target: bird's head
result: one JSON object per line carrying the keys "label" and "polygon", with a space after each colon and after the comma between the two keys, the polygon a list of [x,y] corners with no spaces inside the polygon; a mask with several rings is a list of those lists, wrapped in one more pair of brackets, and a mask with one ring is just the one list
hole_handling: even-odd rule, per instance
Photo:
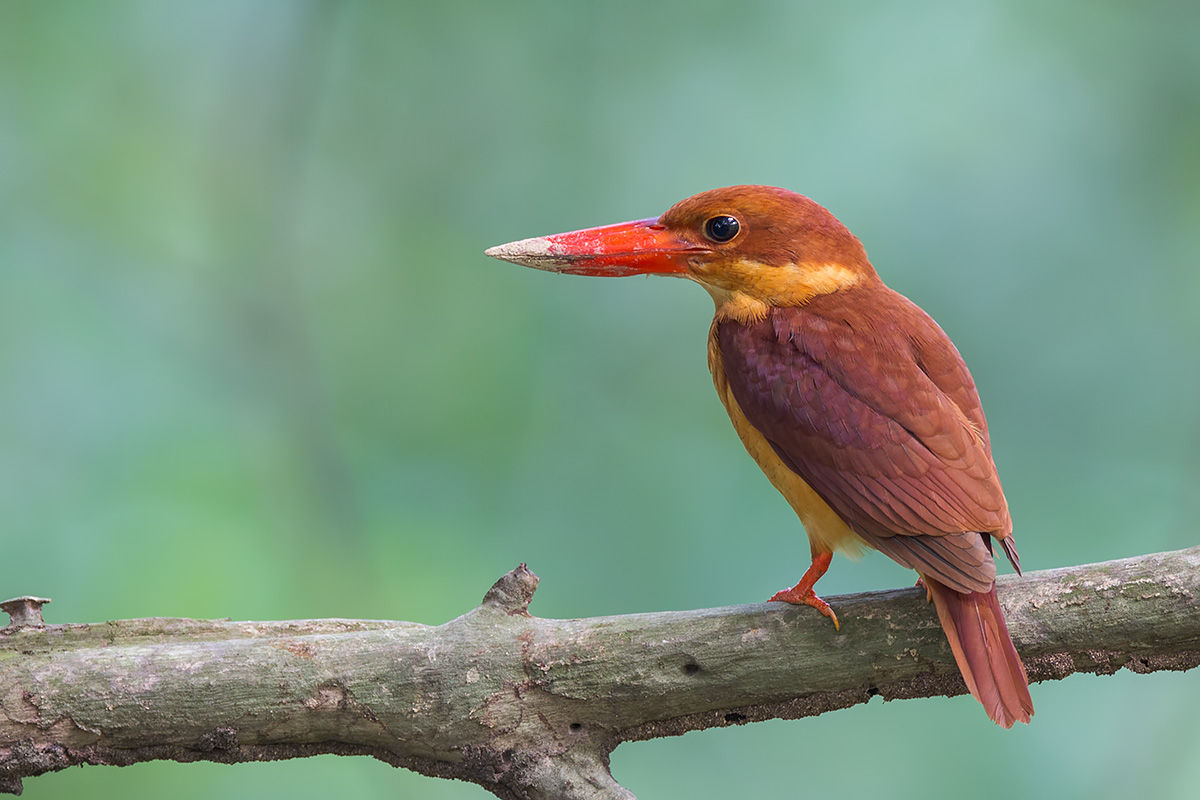
{"label": "bird's head", "polygon": [[679,202],[660,217],[523,240],[491,248],[485,254],[514,263],[555,272],[595,276],[664,275],[688,278],[702,284],[715,299],[718,314],[743,319],[761,318],[770,307],[802,305],[815,295],[846,289],[878,279],[860,242],[830,212],[806,197],[783,189],[763,186],[734,186],[705,192]]}

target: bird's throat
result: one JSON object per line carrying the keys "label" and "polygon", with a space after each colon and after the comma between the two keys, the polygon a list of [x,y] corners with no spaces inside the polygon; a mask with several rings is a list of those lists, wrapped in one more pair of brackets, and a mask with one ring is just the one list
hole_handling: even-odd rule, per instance
{"label": "bird's throat", "polygon": [[715,271],[710,275],[697,275],[695,279],[703,285],[714,299],[716,321],[731,320],[750,325],[765,318],[772,308],[802,306],[817,296],[852,288],[865,279],[862,273],[839,264],[788,264],[769,266],[753,262],[740,261],[735,264],[736,270],[727,266],[719,272]]}
{"label": "bird's throat", "polygon": [[768,314],[771,307],[766,303],[740,291],[732,291],[701,283],[713,298],[715,309],[715,321],[733,320],[745,324],[752,324],[765,318]]}

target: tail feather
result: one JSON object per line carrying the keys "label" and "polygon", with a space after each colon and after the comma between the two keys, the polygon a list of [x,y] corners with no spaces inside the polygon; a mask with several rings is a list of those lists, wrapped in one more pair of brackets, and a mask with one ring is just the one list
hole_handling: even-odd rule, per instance
{"label": "tail feather", "polygon": [[990,718],[1007,729],[1018,721],[1028,723],[1034,712],[1025,671],[1010,637],[997,597],[994,585],[989,592],[961,593],[949,588],[926,576],[921,576],[929,590],[958,665],[971,694],[982,703]]}

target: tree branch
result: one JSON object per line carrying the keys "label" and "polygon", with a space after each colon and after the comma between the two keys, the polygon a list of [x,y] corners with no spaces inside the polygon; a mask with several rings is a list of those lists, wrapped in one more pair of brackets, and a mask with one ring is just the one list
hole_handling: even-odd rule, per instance
{"label": "tree branch", "polygon": [[[870,700],[962,694],[965,689],[932,608],[918,588],[829,598],[843,623],[841,633],[809,608],[770,604],[572,620],[539,619],[526,613],[538,579],[522,565],[496,583],[474,611],[437,627],[404,622],[321,620],[258,623],[155,618],[93,624],[44,625],[28,602],[16,602],[12,625],[0,630],[0,790],[19,794],[22,779],[80,763],[124,765],[153,759],[238,761],[292,758],[324,753],[365,754],[430,775],[474,781],[501,798],[633,798],[608,774],[608,756],[617,743],[753,721],[814,715]],[[1200,663],[1200,555],[1199,548],[1000,579],[1000,595],[1014,640],[1032,681],[1058,680],[1074,672],[1184,670]]]}

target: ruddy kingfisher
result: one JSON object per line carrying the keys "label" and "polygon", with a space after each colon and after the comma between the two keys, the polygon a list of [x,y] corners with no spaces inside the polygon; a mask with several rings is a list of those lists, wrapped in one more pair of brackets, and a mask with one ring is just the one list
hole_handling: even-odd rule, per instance
{"label": "ruddy kingfisher", "polygon": [[717,393],[746,449],[799,516],[811,544],[812,563],[798,583],[769,599],[813,606],[839,626],[834,610],[813,591],[837,550],[852,555],[870,547],[917,571],[934,605],[968,689],[998,725],[1029,722],[1033,709],[1025,670],[1013,644],[996,597],[993,539],[1020,572],[1008,507],[992,457],[988,429],[974,381],[952,341],[922,309],[882,283],[859,240],[825,208],[801,195],[772,186],[736,186],[704,192],[679,202],[660,217],[517,241],[486,250],[488,256],[547,271],[592,276],[666,275],[687,278],[706,288],[716,305],[708,340],[708,362]]}

